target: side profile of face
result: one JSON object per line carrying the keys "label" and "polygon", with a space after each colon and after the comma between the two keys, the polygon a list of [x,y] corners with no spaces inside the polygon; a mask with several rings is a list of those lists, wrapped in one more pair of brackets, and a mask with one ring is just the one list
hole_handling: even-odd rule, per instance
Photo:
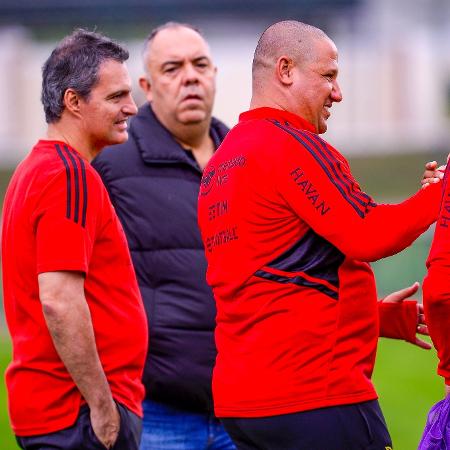
{"label": "side profile of face", "polygon": [[334,102],[340,102],[342,99],[342,94],[337,80],[338,72],[338,53],[335,45],[329,38],[318,38],[314,43],[313,49],[311,57],[296,65],[293,72],[294,80],[291,87],[292,101],[296,113],[314,125],[318,133],[324,133],[327,129],[327,120],[330,116],[330,108]]}
{"label": "side profile of face", "polygon": [[196,124],[210,120],[215,94],[215,83],[216,69],[212,62],[209,48],[204,39],[194,30],[180,26],[161,30],[150,43],[150,52],[146,61],[148,77],[140,79],[140,84],[146,94],[147,99],[152,103],[152,107],[159,120],[169,129],[182,125]]}
{"label": "side profile of face", "polygon": [[127,119],[138,111],[131,94],[131,80],[126,65],[110,58],[100,65],[97,82],[92,89],[88,99],[80,99],[79,110],[82,130],[92,149],[97,152],[107,145],[123,143],[128,139],[127,124]]}

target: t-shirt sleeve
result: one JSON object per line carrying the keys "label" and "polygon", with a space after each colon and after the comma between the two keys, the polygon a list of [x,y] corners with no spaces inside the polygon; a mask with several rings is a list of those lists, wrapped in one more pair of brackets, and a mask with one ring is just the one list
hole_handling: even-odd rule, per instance
{"label": "t-shirt sleeve", "polygon": [[375,203],[372,198],[361,190],[351,173],[347,161],[334,149],[315,134],[288,128],[282,141],[277,175],[279,195],[283,197],[285,202],[317,233],[329,241],[348,257],[362,261],[373,261],[397,253],[409,245],[435,221],[438,213],[441,190],[441,183],[429,186],[400,204],[391,205]]}
{"label": "t-shirt sleeve", "polygon": [[423,299],[426,319],[430,335],[439,357],[438,374],[445,378],[446,384],[450,385],[450,341],[449,337],[450,323],[450,185],[449,181],[450,173],[450,165],[447,165],[444,180],[441,206],[427,263],[428,271],[423,283]]}
{"label": "t-shirt sleeve", "polygon": [[97,218],[100,211],[98,182],[86,169],[84,161],[80,161],[79,171],[68,173],[63,170],[53,177],[41,194],[32,218],[36,239],[37,261],[37,273],[57,271],[78,271],[87,273],[94,243],[97,225]]}

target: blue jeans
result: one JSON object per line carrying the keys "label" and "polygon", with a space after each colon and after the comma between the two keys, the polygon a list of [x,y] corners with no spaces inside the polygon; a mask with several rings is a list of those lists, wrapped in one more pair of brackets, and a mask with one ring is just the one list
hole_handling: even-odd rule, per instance
{"label": "blue jeans", "polygon": [[142,435],[140,450],[236,450],[235,446],[226,432],[219,420],[210,414],[195,413],[182,411],[166,405],[148,400],[144,400],[143,405],[143,411],[144,413]]}

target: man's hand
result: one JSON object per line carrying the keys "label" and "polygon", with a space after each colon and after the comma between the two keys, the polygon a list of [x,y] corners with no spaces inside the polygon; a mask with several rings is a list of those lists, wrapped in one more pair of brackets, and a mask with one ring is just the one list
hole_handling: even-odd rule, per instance
{"label": "man's hand", "polygon": [[445,385],[445,393],[446,397],[450,395],[450,386],[446,384]]}
{"label": "man's hand", "polygon": [[[416,293],[419,287],[419,283],[415,282],[414,284],[408,287],[390,294],[383,299],[383,303],[400,303],[402,302]],[[423,335],[429,335],[428,328],[426,324],[424,313],[424,309],[422,304],[417,303],[417,314],[416,333]],[[433,346],[429,343],[420,339],[416,335],[414,344],[421,348],[429,350]]]}
{"label": "man's hand", "polygon": [[112,448],[116,441],[120,430],[120,415],[113,400],[106,408],[91,408],[90,413],[90,418],[92,427],[95,434],[101,443],[108,449]]}
{"label": "man's hand", "polygon": [[442,166],[438,167],[437,161],[432,161],[425,164],[425,171],[421,180],[422,188],[426,187],[430,184],[436,183],[443,179],[444,174],[446,166]]}

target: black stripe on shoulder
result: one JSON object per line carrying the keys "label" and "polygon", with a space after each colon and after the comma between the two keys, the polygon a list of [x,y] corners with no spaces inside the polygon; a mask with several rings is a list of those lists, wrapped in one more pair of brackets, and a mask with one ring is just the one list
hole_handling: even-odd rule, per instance
{"label": "black stripe on shoulder", "polygon": [[[320,156],[315,152],[311,145],[313,145],[307,137],[306,137],[298,130],[295,132],[291,129],[283,125],[277,121],[271,120],[273,124],[293,137],[313,156],[316,161],[321,167],[329,179],[332,184],[336,187],[343,197],[350,205],[361,218],[365,218],[365,212],[361,210],[361,207],[357,204],[349,197],[340,184],[335,178]],[[301,136],[298,135],[299,132]]]}
{"label": "black stripe on shoulder", "polygon": [[343,172],[341,168],[341,162],[333,155],[326,142],[318,135],[311,135],[306,132],[299,132],[315,146],[318,151],[321,151],[315,142],[316,140],[320,145],[323,151],[323,156],[330,162],[330,166],[333,171],[337,181],[341,182],[343,187],[347,190],[349,196],[350,196],[364,208],[366,213],[369,206],[376,206],[369,195],[361,191],[356,191],[354,188],[354,184]]}
{"label": "black stripe on shoulder", "polygon": [[83,190],[83,194],[82,211],[81,223],[82,227],[85,227],[86,223],[86,219],[88,202],[88,193],[87,186],[86,171],[85,162],[78,154],[76,155],[79,161],[81,169],[81,174]]}
{"label": "black stripe on shoulder", "polygon": [[69,219],[71,218],[71,174],[69,164],[60,147],[59,144],[55,144],[55,148],[65,167],[66,175],[66,218]]}
{"label": "black stripe on shoulder", "polygon": [[71,152],[65,144],[64,149],[70,161],[73,168],[74,176],[75,197],[74,210],[74,215],[73,219],[76,224],[79,220],[79,213],[80,191],[80,183],[79,178],[78,167],[75,159]]}

